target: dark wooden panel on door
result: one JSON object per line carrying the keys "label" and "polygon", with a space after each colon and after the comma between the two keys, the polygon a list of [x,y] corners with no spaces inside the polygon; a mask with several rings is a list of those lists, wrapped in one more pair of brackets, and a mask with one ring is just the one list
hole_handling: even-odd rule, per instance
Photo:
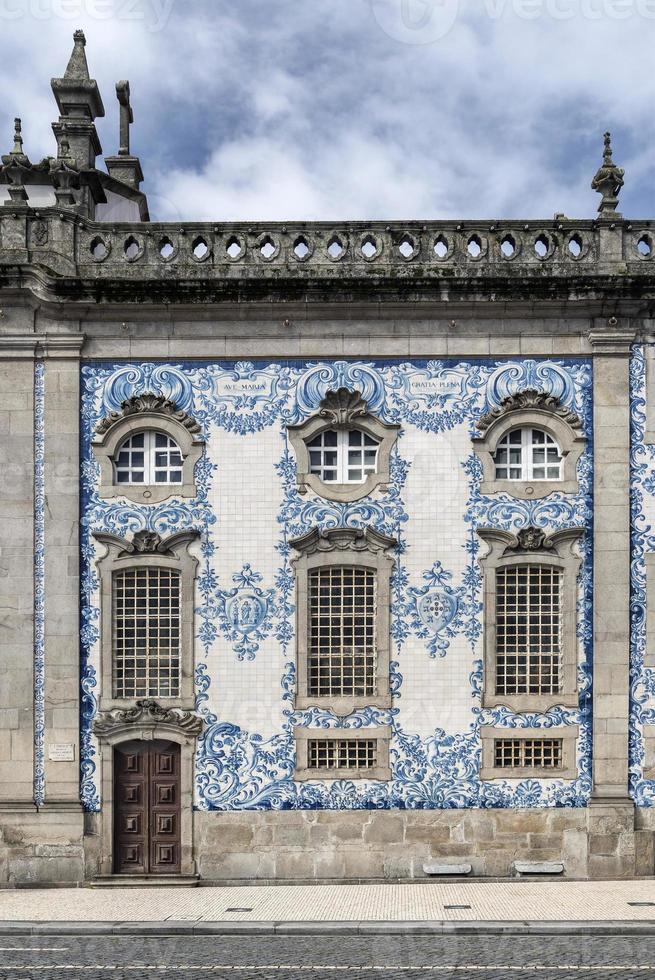
{"label": "dark wooden panel on door", "polygon": [[180,803],[180,746],[162,741],[134,741],[116,746],[114,750],[114,867],[115,873],[130,874],[175,874],[181,871]]}

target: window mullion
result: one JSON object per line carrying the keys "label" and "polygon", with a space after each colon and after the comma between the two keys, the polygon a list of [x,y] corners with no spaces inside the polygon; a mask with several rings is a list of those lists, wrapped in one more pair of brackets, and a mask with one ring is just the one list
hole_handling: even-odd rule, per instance
{"label": "window mullion", "polygon": [[345,430],[337,430],[337,470],[338,482],[343,484],[347,482],[347,448],[348,432]]}
{"label": "window mullion", "polygon": [[522,440],[522,472],[524,480],[533,480],[532,440],[532,428],[525,427],[521,430]]}

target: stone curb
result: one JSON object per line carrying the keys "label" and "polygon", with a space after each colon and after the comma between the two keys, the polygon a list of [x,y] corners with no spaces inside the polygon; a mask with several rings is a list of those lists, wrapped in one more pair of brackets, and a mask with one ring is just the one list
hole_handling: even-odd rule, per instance
{"label": "stone curb", "polygon": [[181,920],[175,921],[61,921],[0,921],[0,935],[134,936],[279,935],[378,935],[385,934],[408,935],[489,935],[500,934],[523,935],[594,935],[617,936],[655,936],[655,920],[643,921],[610,920],[588,921],[581,920],[561,921],[462,921],[431,920],[421,921],[360,921],[246,921],[236,922]]}

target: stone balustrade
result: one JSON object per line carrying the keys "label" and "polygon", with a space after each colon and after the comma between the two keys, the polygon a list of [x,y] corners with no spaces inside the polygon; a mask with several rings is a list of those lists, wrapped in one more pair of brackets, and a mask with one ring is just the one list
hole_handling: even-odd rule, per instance
{"label": "stone balustrade", "polygon": [[88,221],[69,211],[8,206],[0,214],[0,265],[35,263],[58,275],[73,275],[86,279],[164,280],[281,279],[387,279],[410,280],[459,278],[570,277],[616,274],[643,276],[655,268],[655,221],[575,221],[561,217],[549,222],[529,221],[414,222],[258,224],[170,223],[106,224]]}

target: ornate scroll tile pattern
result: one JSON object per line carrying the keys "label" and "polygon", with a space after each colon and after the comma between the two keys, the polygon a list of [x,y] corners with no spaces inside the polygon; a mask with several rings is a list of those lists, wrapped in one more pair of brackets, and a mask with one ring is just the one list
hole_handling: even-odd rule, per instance
{"label": "ornate scroll tile pattern", "polygon": [[[592,377],[589,361],[417,361],[409,362],[286,362],[85,364],[83,371],[84,466],[83,471],[83,800],[89,810],[101,806],[95,776],[95,743],[92,735],[98,663],[98,585],[89,533],[100,530],[124,535],[146,530],[164,535],[190,527],[202,532],[196,615],[196,707],[204,722],[196,757],[196,805],[202,809],[584,806],[590,790],[591,591]],[[548,532],[581,524],[591,529],[584,542],[578,608],[580,702],[578,710],[555,708],[546,714],[515,715],[505,707],[481,710],[481,571],[478,564],[478,524],[514,531],[533,526]],[[368,527],[399,540],[392,583],[392,708],[383,710],[369,706],[342,718],[317,707],[295,711],[294,590],[289,541],[314,529]],[[147,506],[97,497],[97,473],[89,452],[89,438],[99,418],[146,391],[174,401],[201,423],[207,447],[196,468],[198,498]],[[526,387],[545,393],[579,415],[589,443],[578,465],[580,493],[528,500],[480,494],[480,464],[470,445],[478,418]],[[286,439],[286,425],[299,423],[316,411],[327,391],[345,388],[358,391],[383,422],[402,426],[392,457],[389,488],[354,502],[334,502],[296,491],[295,458]],[[479,780],[480,725],[547,729],[562,725],[580,725],[579,776],[576,780]],[[294,783],[293,727],[323,729],[392,726],[390,782],[335,780]],[[439,507],[428,512],[416,503],[434,491],[435,480],[426,463],[438,467]],[[273,507],[270,523],[259,511]],[[258,485],[267,487],[257,507]]]}

